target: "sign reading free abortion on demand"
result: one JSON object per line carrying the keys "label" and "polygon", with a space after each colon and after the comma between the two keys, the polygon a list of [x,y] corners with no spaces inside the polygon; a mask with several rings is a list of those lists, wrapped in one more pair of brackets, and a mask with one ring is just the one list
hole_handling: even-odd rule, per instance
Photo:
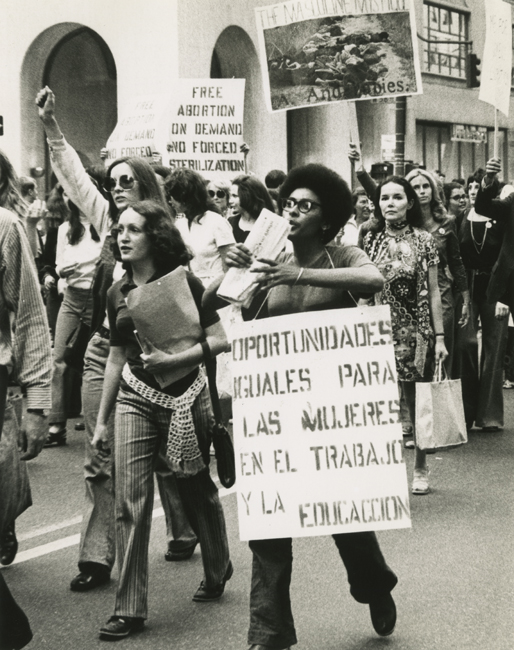
{"label": "sign reading free abortion on demand", "polygon": [[296,314],[242,323],[234,327],[232,344],[233,402],[240,540],[329,535],[336,533],[403,528],[411,526],[406,468],[402,453],[402,433],[399,421],[399,402],[389,308],[382,306]]}

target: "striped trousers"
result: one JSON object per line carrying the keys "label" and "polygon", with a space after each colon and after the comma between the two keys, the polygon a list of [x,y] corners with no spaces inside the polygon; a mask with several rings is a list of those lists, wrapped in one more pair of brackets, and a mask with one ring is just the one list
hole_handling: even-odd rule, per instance
{"label": "striped trousers", "polygon": [[[152,403],[130,390],[122,387],[118,395],[115,422],[115,477],[116,549],[119,566],[119,578],[114,615],[147,618],[148,567],[148,551],[152,518],[154,486],[153,473],[160,445],[167,438],[171,415],[171,411]],[[217,489],[207,469],[192,477],[177,479],[180,495],[191,526],[200,541],[205,583],[209,586],[214,586],[222,582],[229,563],[229,551],[224,516]],[[210,432],[213,421],[212,409],[207,385],[193,403],[192,412],[199,445],[206,467],[209,462]]]}

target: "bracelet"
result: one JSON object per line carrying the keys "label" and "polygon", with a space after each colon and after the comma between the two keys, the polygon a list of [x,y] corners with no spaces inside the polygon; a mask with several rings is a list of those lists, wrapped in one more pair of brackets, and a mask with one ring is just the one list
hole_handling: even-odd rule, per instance
{"label": "bracelet", "polygon": [[298,282],[302,276],[305,268],[301,267],[297,277],[295,281],[292,286],[295,286]]}
{"label": "bracelet", "polygon": [[212,355],[210,347],[206,340],[205,341],[201,342],[201,344],[203,355],[204,360],[208,360],[212,358]]}

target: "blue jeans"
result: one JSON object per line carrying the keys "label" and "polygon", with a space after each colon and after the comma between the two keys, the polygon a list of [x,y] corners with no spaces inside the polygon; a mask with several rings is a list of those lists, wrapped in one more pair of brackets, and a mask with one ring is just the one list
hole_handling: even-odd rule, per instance
{"label": "blue jeans", "polygon": [[[89,342],[85,357],[82,393],[85,429],[85,450],[84,473],[86,492],[85,508],[83,517],[79,555],[79,568],[84,568],[84,563],[93,562],[104,565],[111,569],[114,563],[115,556],[114,469],[113,465],[114,443],[114,411],[109,422],[109,446],[112,451],[110,456],[99,454],[92,444],[102,393],[105,370],[109,349],[109,340],[95,333]],[[161,450],[158,456],[155,469],[160,496],[166,519],[168,548],[177,551],[183,550],[195,544],[197,540],[186,516],[178,490],[176,479],[171,472],[165,460],[165,451]]]}
{"label": "blue jeans", "polygon": [[57,319],[55,332],[53,356],[52,391],[52,407],[49,419],[50,424],[55,423],[66,423],[68,414],[71,410],[70,405],[73,382],[66,377],[67,366],[63,359],[67,340],[80,321],[81,313],[86,322],[91,320],[92,306],[92,296],[89,289],[79,289],[67,286],[65,294]]}
{"label": "blue jeans", "polygon": [[[119,579],[114,615],[147,618],[148,565],[148,550],[153,508],[153,473],[159,452],[168,435],[171,411],[150,402],[132,391],[121,388],[118,396],[115,425],[116,540],[119,569]],[[176,479],[186,514],[200,542],[205,584],[211,588],[222,582],[229,564],[229,551],[223,511],[216,486],[207,468],[193,477]],[[206,385],[193,404],[192,411],[199,447],[206,465],[209,461],[210,433],[213,419],[208,390]]]}
{"label": "blue jeans", "polygon": [[[250,602],[250,625],[248,636],[248,644],[260,644],[274,648],[284,648],[297,643],[289,591],[291,579],[293,555],[291,537],[281,539],[253,540],[248,543],[253,554],[252,575]],[[359,603],[369,603],[373,598],[390,592],[397,583],[397,577],[386,564],[374,532],[360,532],[332,535],[346,569],[350,586],[350,593]]]}

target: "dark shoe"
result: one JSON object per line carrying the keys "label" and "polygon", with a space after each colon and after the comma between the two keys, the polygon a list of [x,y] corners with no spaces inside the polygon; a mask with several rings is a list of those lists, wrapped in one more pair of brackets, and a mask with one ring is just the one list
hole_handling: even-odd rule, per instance
{"label": "dark shoe", "polygon": [[110,570],[104,565],[91,562],[85,567],[83,567],[79,574],[70,582],[70,590],[77,592],[83,592],[91,590],[110,581]]}
{"label": "dark shoe", "polygon": [[77,431],[85,431],[85,424],[82,420],[81,422],[77,422],[74,426],[74,430]]}
{"label": "dark shoe", "polygon": [[100,640],[112,641],[119,640],[127,637],[133,633],[143,631],[145,622],[143,618],[129,617],[112,616],[104,626],[100,630]]}
{"label": "dark shoe", "polygon": [[18,549],[18,543],[15,532],[15,523],[13,522],[5,528],[4,533],[0,542],[0,564],[6,566],[11,564],[15,559]]}
{"label": "dark shoe", "polygon": [[46,441],[44,444],[44,447],[49,447],[54,445],[59,446],[66,445],[66,428],[54,431],[50,431],[50,432]]}
{"label": "dark shoe", "polygon": [[166,561],[182,561],[187,560],[191,558],[198,542],[195,542],[192,546],[185,549],[176,551],[169,548],[164,557]]}
{"label": "dark shoe", "polygon": [[394,630],[397,616],[395,603],[390,593],[378,597],[369,603],[371,619],[374,628],[377,634],[381,636],[389,636]]}
{"label": "dark shoe", "polygon": [[200,585],[200,586],[194,595],[192,600],[196,602],[208,602],[218,600],[223,595],[226,582],[233,576],[233,566],[230,560],[223,580],[223,581],[215,587],[208,587],[203,580]]}

